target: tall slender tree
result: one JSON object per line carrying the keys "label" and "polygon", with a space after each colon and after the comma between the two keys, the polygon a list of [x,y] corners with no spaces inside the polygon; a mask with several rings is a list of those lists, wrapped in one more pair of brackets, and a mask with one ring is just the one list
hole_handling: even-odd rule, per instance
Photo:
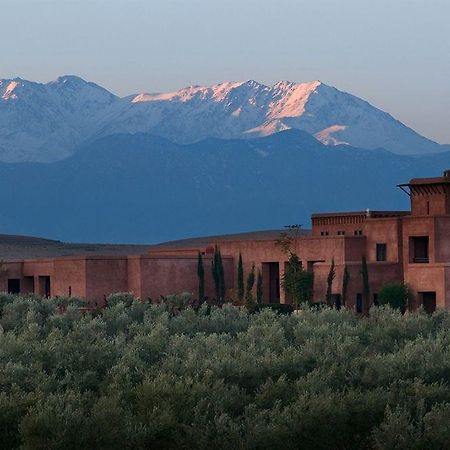
{"label": "tall slender tree", "polygon": [[244,278],[243,264],[242,257],[241,253],[239,253],[238,265],[237,274],[237,281],[238,299],[240,304],[244,303],[243,302],[245,293]]}
{"label": "tall slender tree", "polygon": [[342,305],[345,307],[347,299],[347,295],[348,287],[350,279],[350,275],[346,264],[344,268],[344,269],[342,285]]}
{"label": "tall slender tree", "polygon": [[246,306],[249,308],[253,307],[254,303],[253,294],[253,288],[255,280],[255,266],[253,263],[251,270],[248,275],[246,285],[246,292],[245,296],[246,302]]}
{"label": "tall slender tree", "polygon": [[225,286],[224,271],[221,254],[219,247],[216,245],[215,247],[212,264],[212,272],[215,288],[216,299],[219,303],[223,303],[225,295]]}
{"label": "tall slender tree", "polygon": [[362,278],[363,286],[363,309],[364,311],[364,307],[368,307],[369,304],[370,306],[370,294],[369,277],[368,270],[367,261],[365,256],[362,256],[361,269]]}
{"label": "tall slender tree", "polygon": [[326,301],[328,305],[328,306],[332,307],[333,305],[332,288],[333,282],[335,278],[336,275],[334,258],[333,257],[331,264],[329,272],[327,278],[327,282]]}
{"label": "tall slender tree", "polygon": [[262,273],[260,269],[259,268],[257,274],[256,293],[256,300],[258,305],[260,305],[262,304],[263,294],[263,280]]}
{"label": "tall slender tree", "polygon": [[205,297],[205,288],[204,269],[203,260],[201,252],[198,252],[198,262],[197,266],[198,284],[198,299],[200,303],[202,303]]}

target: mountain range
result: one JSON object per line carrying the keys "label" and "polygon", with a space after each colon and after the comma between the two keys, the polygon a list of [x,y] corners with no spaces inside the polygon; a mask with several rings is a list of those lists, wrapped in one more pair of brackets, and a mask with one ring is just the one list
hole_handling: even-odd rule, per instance
{"label": "mountain range", "polygon": [[428,154],[450,149],[420,135],[386,113],[359,98],[317,81],[305,83],[279,82],[269,87],[255,81],[227,82],[208,87],[192,86],[171,93],[137,94],[121,98],[94,83],[87,82],[77,76],[63,76],[54,81],[44,84],[19,79],[0,79],[0,162],[51,162],[67,158],[94,141],[110,135],[144,133],[165,138],[177,144],[190,144],[210,138],[231,139],[245,139],[266,136],[288,129],[297,129],[306,131],[324,144],[335,146],[342,144],[371,150],[382,148],[398,154]]}
{"label": "mountain range", "polygon": [[190,144],[180,144],[146,133],[109,135],[87,144],[70,157],[53,163],[0,163],[0,233],[36,235],[77,242],[94,242],[153,243],[178,238],[262,229],[276,229],[292,223],[300,223],[307,229],[310,225],[310,213],[317,212],[375,209],[408,209],[410,200],[396,185],[413,177],[439,175],[444,168],[450,167],[450,151],[419,156],[399,155],[383,150],[363,150],[346,145],[326,146],[302,130],[287,130],[266,137],[251,139],[225,140],[213,138]]}
{"label": "mountain range", "polygon": [[450,148],[427,139],[363,100],[317,81],[297,84],[284,81],[268,87],[253,81],[220,84],[210,87],[192,86],[173,93],[141,94],[120,98],[101,87],[73,76],[65,76],[44,85],[19,79],[0,80],[0,233],[29,234],[75,242],[152,243],[178,238],[262,229],[278,229],[287,224],[300,222],[307,229],[311,212],[377,209],[408,209],[408,197],[395,186],[413,177],[438,175],[450,166]]}

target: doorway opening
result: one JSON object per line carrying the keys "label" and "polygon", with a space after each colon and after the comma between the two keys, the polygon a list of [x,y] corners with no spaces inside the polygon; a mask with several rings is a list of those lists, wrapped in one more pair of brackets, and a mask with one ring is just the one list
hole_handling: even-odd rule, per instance
{"label": "doorway opening", "polygon": [[44,297],[49,298],[51,295],[51,287],[50,276],[39,276],[39,294],[43,296]]}
{"label": "doorway opening", "polygon": [[8,293],[11,294],[19,294],[20,292],[20,288],[21,282],[20,284],[20,279],[8,279]]}
{"label": "doorway opening", "polygon": [[266,262],[262,263],[263,283],[263,296],[264,302],[269,303],[280,303],[280,283],[279,262]]}
{"label": "doorway opening", "polygon": [[419,294],[422,298],[422,304],[424,309],[428,314],[432,314],[436,309],[436,292],[420,292]]}

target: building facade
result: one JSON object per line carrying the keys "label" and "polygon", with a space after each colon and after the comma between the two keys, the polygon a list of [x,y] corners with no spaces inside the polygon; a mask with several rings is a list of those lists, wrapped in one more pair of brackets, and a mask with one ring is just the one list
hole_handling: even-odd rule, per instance
{"label": "building facade", "polygon": [[[311,230],[294,233],[292,250],[298,254],[305,268],[314,273],[313,299],[317,302],[325,300],[327,284],[326,280],[333,259],[336,267],[336,276],[333,282],[332,293],[336,302],[340,301],[345,267],[350,276],[347,293],[347,306],[363,314],[377,299],[378,293],[383,285],[390,282],[405,282],[414,294],[414,307],[423,306],[429,313],[437,308],[450,308],[450,171],[446,171],[441,177],[415,179],[399,186],[411,199],[411,211],[372,211],[313,214]],[[236,272],[238,257],[242,255],[245,274],[255,265],[263,274],[263,302],[282,303],[290,302],[280,285],[289,258],[278,244],[280,230],[177,241],[153,246],[132,248],[117,246],[102,246],[89,254],[80,247],[70,255],[70,248],[61,254],[53,252],[48,240],[45,258],[34,247],[33,258],[27,257],[27,244],[23,245],[20,258],[2,255],[0,247],[0,291],[19,292],[32,292],[48,296],[74,296],[93,301],[101,306],[109,294],[116,292],[131,292],[138,297],[156,299],[160,296],[183,292],[192,292],[195,296],[198,290],[197,265],[198,252],[204,256],[206,296],[214,298],[214,285],[210,268],[215,246],[221,247],[228,296],[232,298],[236,285]],[[370,300],[364,299],[361,263],[363,255],[367,261],[370,292]]]}

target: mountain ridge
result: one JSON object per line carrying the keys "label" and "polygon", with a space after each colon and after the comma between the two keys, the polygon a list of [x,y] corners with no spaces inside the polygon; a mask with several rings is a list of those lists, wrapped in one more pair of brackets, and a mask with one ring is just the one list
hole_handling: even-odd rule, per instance
{"label": "mountain ridge", "polygon": [[212,138],[191,144],[176,144],[164,138],[146,133],[112,135],[103,137],[81,148],[67,159],[48,164],[31,162],[13,163],[0,163],[0,187],[1,195],[0,233],[43,235],[71,242],[152,243],[197,236],[249,231],[257,229],[278,229],[289,223],[300,223],[309,229],[310,213],[357,210],[399,210],[408,208],[408,197],[395,186],[414,177],[438,175],[450,165],[450,152],[419,156],[398,155],[387,151],[372,151],[343,145],[334,147],[325,146],[302,130],[290,130],[261,138],[231,140]]}
{"label": "mountain ridge", "polygon": [[0,160],[8,162],[27,161],[50,162],[67,158],[79,147],[98,138],[118,133],[134,134],[140,132],[155,134],[181,144],[199,142],[208,137],[235,139],[262,137],[291,128],[301,129],[313,135],[322,142],[329,145],[345,144],[368,149],[384,148],[397,154],[414,154],[438,152],[447,148],[420,135],[390,115],[360,98],[327,85],[318,80],[305,83],[281,81],[269,86],[250,80],[239,82],[225,82],[210,86],[192,86],[168,93],[142,94],[119,97],[100,86],[73,75],[64,75],[49,83],[38,83],[17,78],[0,80]]}

